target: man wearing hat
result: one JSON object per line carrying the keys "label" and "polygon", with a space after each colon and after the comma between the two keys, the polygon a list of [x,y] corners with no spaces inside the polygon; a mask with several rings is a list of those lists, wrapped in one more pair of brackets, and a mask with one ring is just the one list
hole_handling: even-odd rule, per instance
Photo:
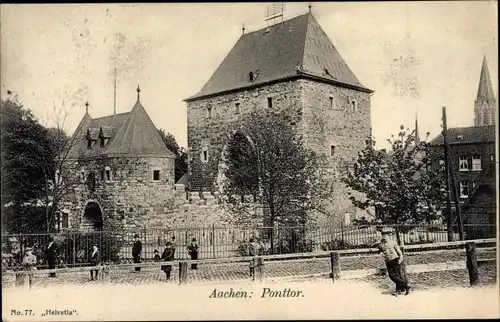
{"label": "man wearing hat", "polygon": [[[90,262],[92,266],[98,266],[100,263],[100,254],[98,248],[98,247],[95,243],[92,248],[93,248],[91,255],[91,257]],[[99,278],[98,277],[98,270],[91,270],[90,272],[91,280],[94,280],[94,272],[95,274],[95,279]]]}
{"label": "man wearing hat", "polygon": [[32,285],[33,273],[31,271],[36,269],[37,260],[36,256],[32,253],[33,251],[32,247],[27,247],[25,250],[25,255],[22,261],[22,265],[26,271],[30,271],[30,273],[28,273],[29,289],[33,288],[32,287]]}
{"label": "man wearing hat", "polygon": [[[140,259],[142,250],[142,244],[140,240],[139,241],[139,236],[140,235],[136,234],[134,236],[135,241],[133,245],[132,252],[133,259],[134,263],[140,263]],[[138,272],[142,271],[141,270],[141,268],[139,267],[135,267],[135,271]]]}
{"label": "man wearing hat", "polygon": [[388,274],[390,278],[396,285],[396,291],[395,295],[401,292],[405,292],[406,295],[409,294],[410,288],[406,279],[402,276],[401,271],[401,265],[403,261],[403,254],[400,249],[398,245],[392,240],[388,238],[392,231],[391,227],[383,227],[381,231],[382,237],[380,242],[378,245],[378,249],[382,254],[386,263],[387,269]]}
{"label": "man wearing hat", "polygon": [[[161,257],[163,261],[172,261],[173,259],[174,251],[172,247],[172,243],[170,241],[166,243],[166,247],[163,252]],[[172,265],[161,265],[161,270],[165,272],[167,281],[168,280],[170,280],[171,271],[172,269]]]}
{"label": "man wearing hat", "polygon": [[[196,238],[192,238],[191,244],[187,247],[188,252],[191,258],[191,260],[196,260],[198,259],[198,255],[199,247],[196,241]],[[192,265],[191,263],[191,269],[197,269],[197,263],[193,263]]]}

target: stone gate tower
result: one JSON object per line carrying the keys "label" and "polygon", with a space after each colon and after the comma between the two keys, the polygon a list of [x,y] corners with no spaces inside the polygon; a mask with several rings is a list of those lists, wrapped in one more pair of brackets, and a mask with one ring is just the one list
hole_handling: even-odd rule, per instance
{"label": "stone gate tower", "polygon": [[130,112],[111,115],[99,118],[92,118],[87,111],[71,138],[71,144],[67,158],[68,170],[63,180],[72,180],[71,190],[62,202],[69,211],[67,227],[82,231],[91,230],[120,231],[124,229],[138,229],[146,227],[160,228],[162,223],[169,219],[168,213],[172,213],[174,209],[174,173],[175,155],[167,148],[140,101],[138,87],[137,92],[137,101]]}
{"label": "stone gate tower", "polygon": [[287,110],[293,114],[293,122],[310,148],[329,157],[329,175],[335,183],[335,206],[332,211],[342,216],[354,210],[347,196],[347,191],[338,174],[339,167],[355,159],[359,150],[365,146],[365,138],[371,135],[370,99],[373,91],[362,85],[338,52],[313,15],[309,12],[278,24],[242,35],[211,77],[198,93],[187,99],[188,139],[190,175],[189,183],[191,191],[217,191],[217,181],[222,151],[230,135],[237,129],[241,117],[255,109]]}

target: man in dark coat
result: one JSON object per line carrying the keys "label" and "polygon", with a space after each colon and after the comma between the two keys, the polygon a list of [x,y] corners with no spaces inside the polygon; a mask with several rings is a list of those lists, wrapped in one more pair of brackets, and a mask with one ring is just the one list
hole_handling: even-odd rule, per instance
{"label": "man in dark coat", "polygon": [[177,244],[175,240],[175,236],[172,236],[171,239],[171,244],[172,244],[171,246],[173,250],[173,259],[175,259],[175,253],[177,246]]}
{"label": "man in dark coat", "polygon": [[[142,248],[142,244],[140,240],[139,241],[139,236],[140,235],[136,234],[134,236],[135,241],[133,245],[132,252],[133,259],[134,263],[140,263]],[[141,268],[139,267],[135,267],[135,271],[138,272],[142,271],[141,270]]]}
{"label": "man in dark coat", "polygon": [[[56,259],[57,256],[56,251],[56,246],[55,246],[53,237],[49,237],[49,242],[46,248],[45,253],[48,264],[49,269],[55,269]],[[56,277],[56,273],[51,273],[50,272],[49,277]]]}
{"label": "man in dark coat", "polygon": [[[197,260],[198,258],[199,247],[196,241],[196,238],[192,238],[191,244],[187,247],[188,252],[191,258],[191,260]],[[192,265],[191,263],[191,269],[197,269],[197,263],[193,263]]]}
{"label": "man in dark coat", "polygon": [[[100,262],[100,253],[97,246],[94,243],[93,248],[91,255],[90,262],[92,266],[99,266]],[[95,279],[99,278],[98,277],[98,271],[97,269],[95,270],[91,270],[90,272],[91,280],[94,280],[94,272],[95,274]]]}
{"label": "man in dark coat", "polygon": [[[172,243],[167,241],[166,246],[166,247],[163,252],[161,257],[164,262],[173,261],[174,251],[172,247]],[[166,279],[169,280],[171,275],[172,265],[162,265],[161,268],[165,273],[166,275]]]}

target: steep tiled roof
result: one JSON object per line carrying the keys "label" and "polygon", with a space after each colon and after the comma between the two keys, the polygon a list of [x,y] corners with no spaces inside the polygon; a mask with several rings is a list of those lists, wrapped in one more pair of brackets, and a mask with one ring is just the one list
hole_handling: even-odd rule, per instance
{"label": "steep tiled roof", "polygon": [[478,89],[477,96],[476,100],[479,101],[486,102],[495,101],[495,97],[493,91],[492,85],[488,68],[487,64],[486,57],[484,57],[481,71]]}
{"label": "steep tiled roof", "polygon": [[166,156],[175,158],[175,156],[166,146],[159,134],[157,130],[141,103],[138,100],[137,102],[122,126],[118,130],[114,139],[105,153],[109,155],[154,156],[162,157]]}
{"label": "steep tiled roof", "polygon": [[[450,128],[448,130],[448,140],[449,144],[460,144],[483,143],[495,143],[495,125],[489,125],[487,126],[474,126],[470,127]],[[439,145],[443,145],[444,143],[443,135],[440,134],[430,142],[430,145],[436,146]]]}
{"label": "steep tiled roof", "polygon": [[[144,108],[138,100],[133,109],[129,112],[93,119],[87,114],[83,118],[73,136],[71,142],[73,142],[68,158],[104,156],[155,157],[166,157],[175,158],[175,155],[166,147],[157,130]],[[103,146],[100,145],[99,135],[102,130],[104,138],[109,138],[108,142]],[[92,139],[97,141],[90,150],[87,146],[87,138],[89,134]]]}
{"label": "steep tiled roof", "polygon": [[[229,53],[200,91],[195,95],[187,99],[187,101],[224,92],[253,86],[273,81],[282,80],[297,76],[319,78],[346,86],[357,88],[364,91],[372,92],[361,84],[340,55],[313,15],[308,13],[257,31],[242,35]],[[255,81],[250,81],[249,75],[250,71],[258,73]]]}

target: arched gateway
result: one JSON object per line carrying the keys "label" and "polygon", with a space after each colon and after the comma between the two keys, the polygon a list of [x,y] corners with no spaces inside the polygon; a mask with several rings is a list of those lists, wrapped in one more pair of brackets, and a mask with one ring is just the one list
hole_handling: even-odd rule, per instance
{"label": "arched gateway", "polygon": [[97,202],[93,201],[88,201],[84,209],[83,220],[83,229],[91,231],[103,231],[103,216],[102,211],[100,206]]}
{"label": "arched gateway", "polygon": [[[229,135],[227,140],[223,147],[220,155],[218,164],[217,183],[218,190],[221,194],[224,190],[224,186],[228,179],[227,174],[228,169],[229,171],[229,162],[228,162],[230,158],[240,158],[244,157],[241,152],[250,152],[250,150],[256,148],[251,138],[241,130],[235,130]],[[240,161],[245,162],[245,159]],[[248,157],[248,153],[246,156]]]}

